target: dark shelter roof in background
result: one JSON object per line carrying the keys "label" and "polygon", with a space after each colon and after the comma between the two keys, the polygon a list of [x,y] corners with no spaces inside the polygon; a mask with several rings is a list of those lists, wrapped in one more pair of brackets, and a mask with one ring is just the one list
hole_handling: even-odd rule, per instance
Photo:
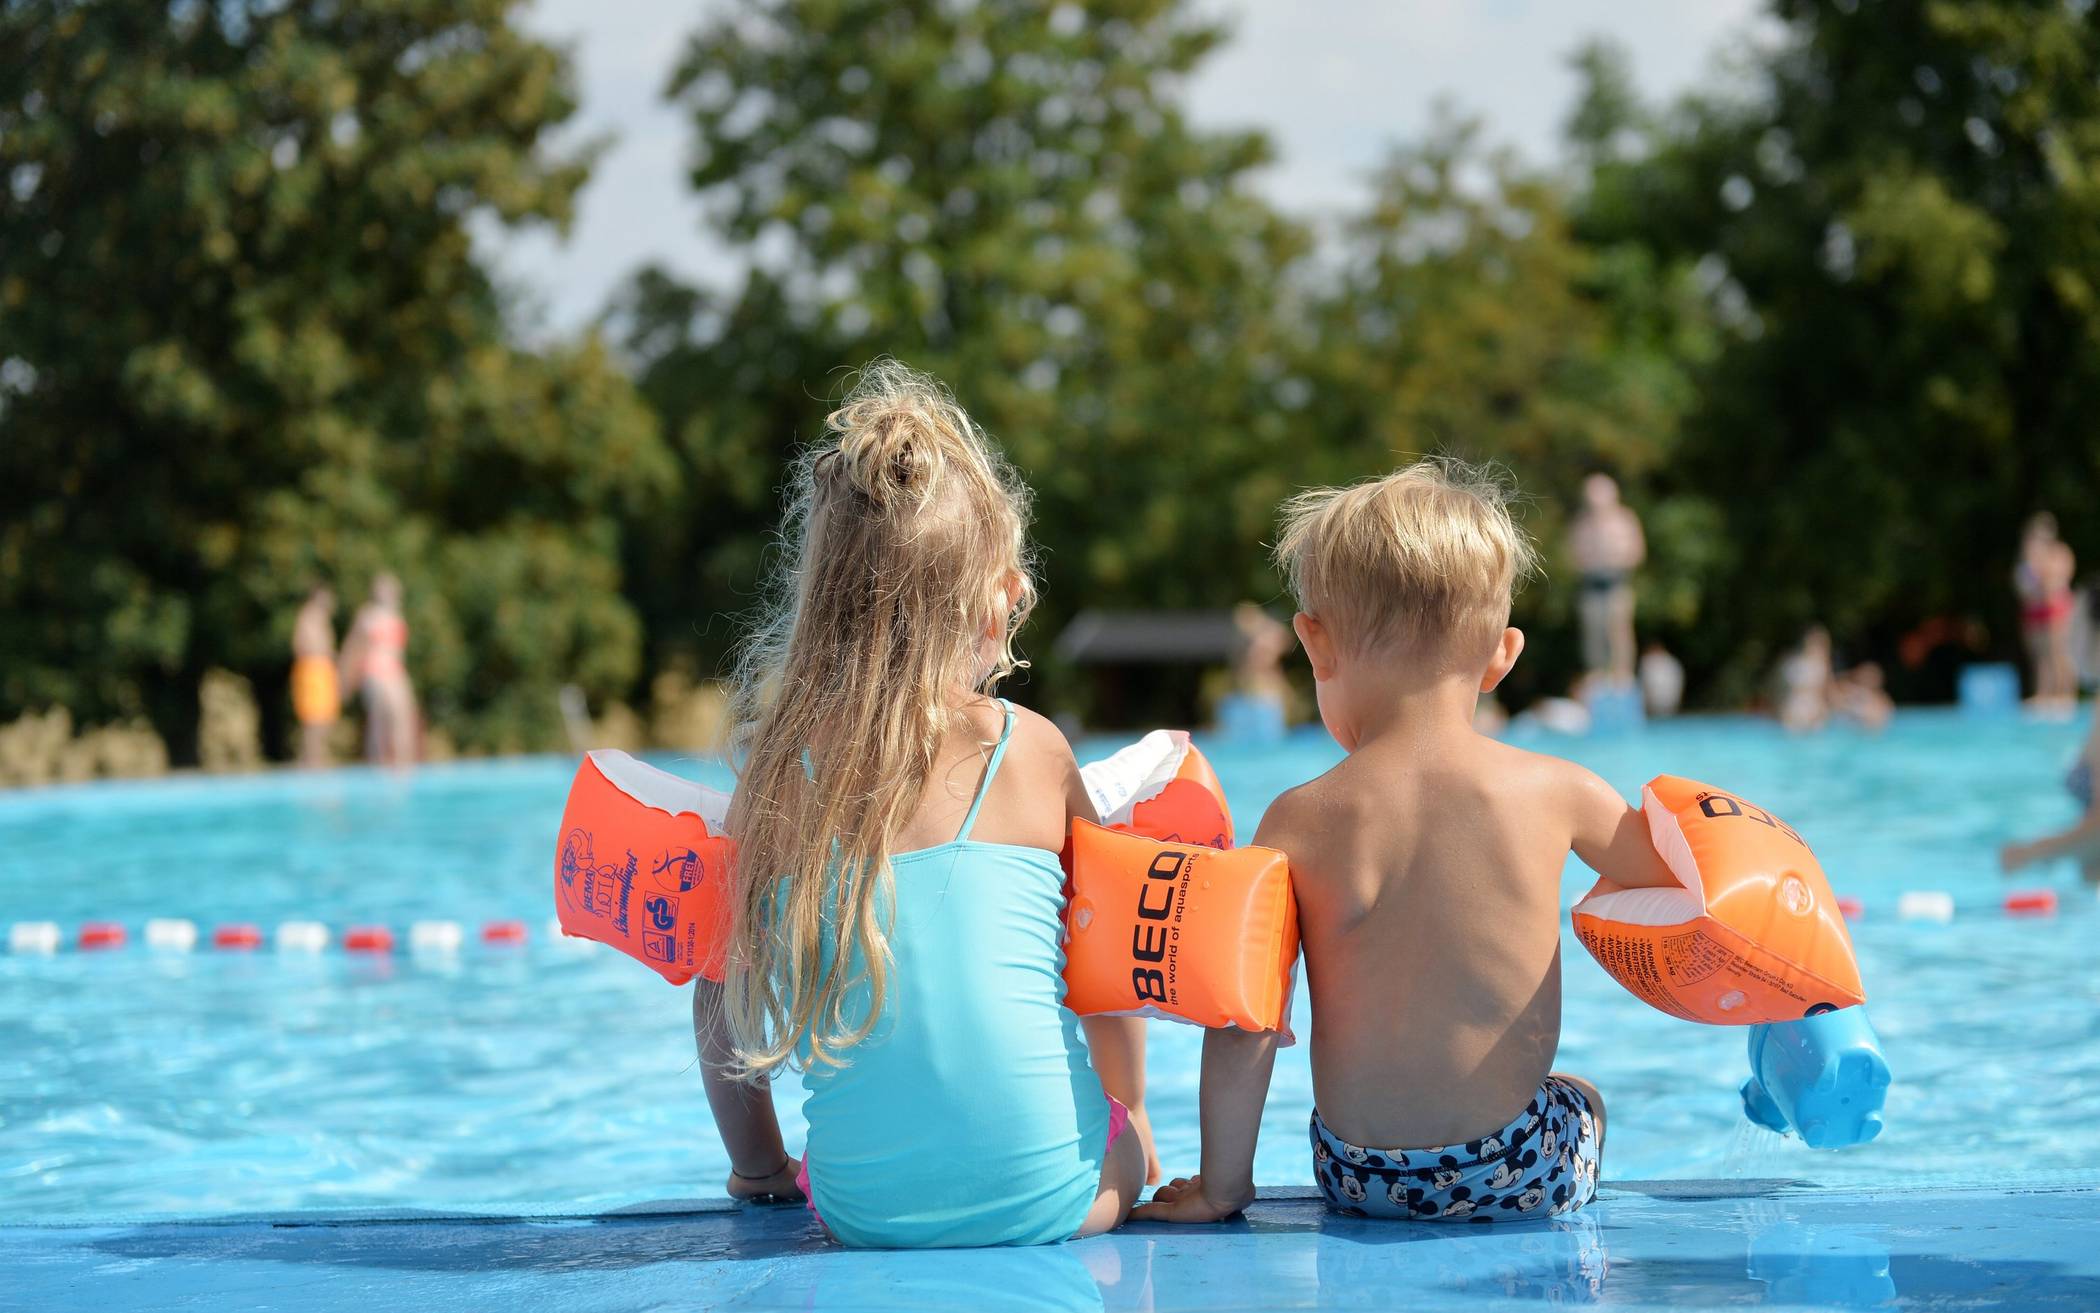
{"label": "dark shelter roof in background", "polygon": [[1246,641],[1229,610],[1153,611],[1105,611],[1089,609],[1078,613],[1053,645],[1057,657],[1078,664],[1171,664],[1225,662],[1239,657]]}

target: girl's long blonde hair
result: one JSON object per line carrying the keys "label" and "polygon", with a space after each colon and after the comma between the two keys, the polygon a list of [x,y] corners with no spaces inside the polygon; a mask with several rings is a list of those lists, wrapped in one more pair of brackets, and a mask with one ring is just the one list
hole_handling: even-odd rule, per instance
{"label": "girl's long blonde hair", "polygon": [[[992,686],[1015,668],[1010,639],[1034,602],[1025,544],[1027,495],[1008,465],[939,381],[889,359],[867,365],[827,423],[827,437],[802,454],[791,475],[783,536],[786,555],[773,608],[745,649],[732,705],[732,744],[740,766],[733,831],[740,844],[724,1008],[744,1074],[759,1078],[790,1062],[806,1036],[811,1065],[843,1065],[842,1052],[868,1035],[884,1005],[891,965],[884,924],[893,903],[889,858],[899,829],[913,816],[953,717],[958,693]],[[866,1011],[856,1016],[851,994],[864,975]],[[997,644],[994,658],[984,659],[987,635]]]}

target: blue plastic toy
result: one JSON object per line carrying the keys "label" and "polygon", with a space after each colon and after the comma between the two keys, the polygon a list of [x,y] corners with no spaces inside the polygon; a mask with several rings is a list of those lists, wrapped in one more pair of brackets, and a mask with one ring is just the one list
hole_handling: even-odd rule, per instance
{"label": "blue plastic toy", "polygon": [[1756,1124],[1781,1133],[1792,1131],[1812,1148],[1843,1148],[1875,1139],[1883,1127],[1882,1108],[1891,1077],[1877,1037],[1863,1007],[1852,1007],[1788,1022],[1749,1027],[1748,1050],[1751,1075],[1740,1088],[1746,1115]]}
{"label": "blue plastic toy", "polygon": [[1965,715],[1992,717],[2015,714],[2020,706],[2020,683],[2017,669],[2009,664],[1970,664],[1961,670],[1958,682],[1958,704]]}

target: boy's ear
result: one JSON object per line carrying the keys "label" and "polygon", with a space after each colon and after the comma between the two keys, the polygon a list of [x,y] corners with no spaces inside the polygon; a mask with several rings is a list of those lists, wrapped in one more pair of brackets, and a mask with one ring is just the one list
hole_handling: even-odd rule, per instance
{"label": "boy's ear", "polygon": [[1480,691],[1484,693],[1491,692],[1498,686],[1517,662],[1525,646],[1525,636],[1520,629],[1512,626],[1504,628],[1480,682]]}
{"label": "boy's ear", "polygon": [[1301,611],[1293,615],[1292,626],[1311,665],[1315,681],[1324,682],[1333,677],[1337,668],[1335,643],[1331,634],[1317,617]]}

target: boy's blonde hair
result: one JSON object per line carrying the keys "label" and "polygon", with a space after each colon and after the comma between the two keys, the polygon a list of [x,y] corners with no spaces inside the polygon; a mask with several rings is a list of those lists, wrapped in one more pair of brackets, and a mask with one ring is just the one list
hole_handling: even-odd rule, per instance
{"label": "boy's blonde hair", "polygon": [[[837,1065],[882,1014],[890,965],[885,926],[892,902],[889,861],[894,840],[917,806],[963,692],[989,688],[1016,667],[1010,641],[1034,601],[1026,551],[1027,493],[1007,463],[939,381],[885,358],[866,367],[793,472],[783,536],[788,553],[772,612],[744,652],[731,718],[739,781],[732,827],[740,852],[732,878],[734,921],[723,1003],[744,1074],[758,1078],[791,1061],[805,1039],[811,1063]],[[997,640],[987,665],[985,635]]]}
{"label": "boy's blonde hair", "polygon": [[1457,661],[1484,660],[1508,620],[1515,585],[1536,569],[1536,548],[1508,511],[1514,493],[1494,471],[1447,458],[1432,458],[1348,487],[1311,489],[1286,501],[1275,557],[1300,608],[1323,622],[1345,649],[1360,655],[1387,648],[1417,653],[1448,653]]}

